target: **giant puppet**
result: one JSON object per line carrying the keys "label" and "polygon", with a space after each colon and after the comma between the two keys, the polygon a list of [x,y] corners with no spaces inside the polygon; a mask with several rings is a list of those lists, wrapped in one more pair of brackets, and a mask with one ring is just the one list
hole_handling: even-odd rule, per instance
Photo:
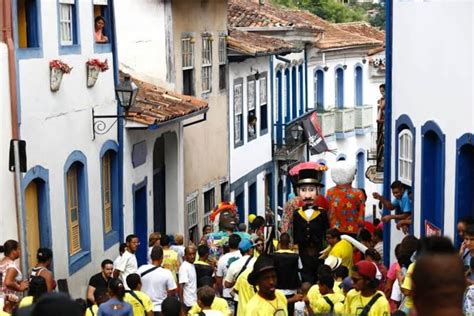
{"label": "giant puppet", "polygon": [[290,170],[289,174],[293,185],[296,189],[297,196],[289,201],[285,204],[283,215],[282,232],[288,232],[293,238],[294,244],[298,246],[298,250],[303,266],[301,273],[302,282],[312,282],[314,285],[318,267],[322,262],[318,257],[320,252],[323,248],[323,241],[325,237],[325,233],[329,226],[328,216],[327,214],[328,204],[326,200],[323,196],[318,194],[319,190],[323,185],[321,182],[323,174],[327,169],[327,167],[313,162],[305,162],[297,165]]}
{"label": "giant puppet", "polygon": [[[337,228],[342,234],[349,234],[354,236],[358,233],[359,228],[363,226],[365,213],[365,203],[366,197],[362,190],[352,187],[352,183],[354,179],[356,171],[356,167],[353,163],[346,161],[337,161],[333,167],[331,167],[331,177],[336,186],[327,190],[326,196],[329,203],[329,210],[331,227]],[[364,172],[362,169],[358,172]]]}
{"label": "giant puppet", "polygon": [[246,233],[235,231],[239,222],[236,205],[234,203],[226,202],[220,202],[214,209],[210,216],[210,220],[213,225],[213,233],[207,234],[204,238],[210,249],[211,258],[219,258],[223,253],[223,247],[227,244],[229,236],[232,234],[237,234],[243,239],[250,239],[250,235]]}

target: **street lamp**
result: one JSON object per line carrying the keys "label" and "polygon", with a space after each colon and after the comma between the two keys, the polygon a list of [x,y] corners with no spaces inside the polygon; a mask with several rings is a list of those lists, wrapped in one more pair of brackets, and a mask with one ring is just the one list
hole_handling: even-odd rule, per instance
{"label": "street lamp", "polygon": [[[135,83],[131,80],[131,76],[127,74],[124,75],[124,80],[118,84],[115,88],[115,93],[120,105],[125,111],[125,115],[95,115],[94,107],[92,110],[93,139],[94,141],[96,134],[103,135],[110,131],[110,130],[115,124],[119,119],[124,119],[130,116],[126,114],[130,108],[134,106],[139,89]],[[104,119],[115,119],[109,126]]]}
{"label": "street lamp", "polygon": [[299,125],[295,125],[290,131],[292,137],[295,142],[299,140],[303,133],[304,129]]}
{"label": "street lamp", "polygon": [[126,111],[134,105],[139,89],[136,85],[131,79],[130,75],[124,74],[124,80],[120,84],[115,87],[115,91],[118,101],[119,99],[120,104]]}

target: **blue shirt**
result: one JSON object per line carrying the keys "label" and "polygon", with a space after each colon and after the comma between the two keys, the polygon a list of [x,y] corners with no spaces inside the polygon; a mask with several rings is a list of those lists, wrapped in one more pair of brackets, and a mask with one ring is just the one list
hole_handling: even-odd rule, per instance
{"label": "blue shirt", "polygon": [[[121,301],[116,298],[112,298],[107,301],[108,302],[103,303],[99,306],[98,315],[99,316],[133,316],[133,311],[132,307],[129,303],[122,301]],[[116,306],[122,307],[118,310]]]}
{"label": "blue shirt", "polygon": [[393,199],[391,203],[395,208],[395,213],[398,214],[407,213],[411,213],[412,211],[412,203],[410,199],[408,194],[408,190],[405,190],[403,194],[401,199]]}

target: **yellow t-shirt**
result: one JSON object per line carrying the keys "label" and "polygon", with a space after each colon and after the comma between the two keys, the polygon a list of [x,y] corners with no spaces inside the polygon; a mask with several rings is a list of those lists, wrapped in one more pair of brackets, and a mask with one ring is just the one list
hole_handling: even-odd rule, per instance
{"label": "yellow t-shirt", "polygon": [[[86,310],[85,316],[96,316],[98,315],[98,311],[99,307],[95,304],[93,305],[91,306],[93,307],[88,307]],[[92,313],[91,311],[92,308]]]}
{"label": "yellow t-shirt", "polygon": [[12,315],[8,313],[3,311],[4,310],[0,310],[0,316],[10,316]]}
{"label": "yellow t-shirt", "polygon": [[272,316],[270,315],[279,316],[288,316],[287,305],[287,300],[284,294],[281,291],[277,290],[275,292],[276,297],[273,301],[268,301],[263,298],[258,294],[254,295],[247,305],[245,313],[245,316]]}
{"label": "yellow t-shirt", "polygon": [[323,297],[327,297],[334,305],[333,313],[340,314],[344,313],[344,307],[343,303],[345,299],[344,295],[340,293],[331,293],[320,297],[314,304],[309,303],[314,313],[327,313],[331,312],[331,307],[328,302]]}
{"label": "yellow t-shirt", "polygon": [[[362,296],[361,293],[353,290],[350,290],[356,292],[347,296],[345,301],[344,308],[344,313],[351,315],[359,315],[362,311],[365,306],[369,303],[373,296],[367,297]],[[375,292],[382,294],[372,306],[367,316],[390,316],[390,308],[388,300],[385,297],[384,293],[380,291]]]}
{"label": "yellow t-shirt", "polygon": [[239,303],[237,311],[237,316],[245,316],[246,307],[248,303],[252,298],[255,294],[254,287],[248,283],[248,275],[252,272],[253,268],[248,268],[244,270],[238,278],[233,288],[238,291],[238,299]]}
{"label": "yellow t-shirt", "polygon": [[143,305],[135,298],[129,293],[126,293],[124,297],[124,301],[132,305],[134,315],[144,315],[145,313],[153,310],[153,304],[149,296],[146,294],[140,291],[134,291],[135,295],[142,301]]}
{"label": "yellow t-shirt", "polygon": [[171,249],[164,249],[163,252],[163,256],[162,267],[167,269],[171,271],[175,280],[175,283],[177,280],[177,274],[179,270],[179,264],[178,253],[175,251]]}
{"label": "yellow t-shirt", "polygon": [[[412,291],[412,276],[415,266],[415,262],[414,262],[410,264],[408,268],[404,279],[401,288]],[[410,310],[413,306],[413,298],[410,296],[406,296],[405,303],[405,307],[409,308]]]}
{"label": "yellow t-shirt", "polygon": [[20,308],[29,306],[33,304],[33,296],[25,296],[27,297],[23,297],[20,302],[19,305]]}
{"label": "yellow t-shirt", "polygon": [[341,258],[342,259],[342,263],[341,264],[347,267],[350,273],[352,271],[353,261],[353,251],[352,244],[345,240],[341,240],[335,244],[330,251],[329,254],[330,255]]}
{"label": "yellow t-shirt", "polygon": [[[215,297],[213,302],[211,305],[211,310],[214,310],[222,312],[225,316],[230,316],[230,313],[227,301],[224,299],[219,297]],[[194,316],[195,314],[199,314],[201,311],[201,309],[197,303],[196,302],[188,312],[188,316]]]}
{"label": "yellow t-shirt", "polygon": [[[310,303],[311,308],[314,310],[316,307],[316,303],[322,296],[320,293],[319,289],[319,285],[315,284],[308,291],[307,295],[306,295]],[[337,294],[343,294],[342,290],[339,286],[340,282],[335,282],[333,288],[334,293]]]}

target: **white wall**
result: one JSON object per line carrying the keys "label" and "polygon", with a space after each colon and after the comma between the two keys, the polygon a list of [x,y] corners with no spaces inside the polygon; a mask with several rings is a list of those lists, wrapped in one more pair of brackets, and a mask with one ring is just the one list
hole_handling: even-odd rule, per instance
{"label": "white wall", "polygon": [[[183,233],[185,230],[184,224],[183,193],[183,167],[182,128],[179,123],[163,127],[157,130],[135,130],[127,129],[125,134],[124,147],[124,226],[125,236],[134,231],[134,207],[133,202],[134,194],[132,184],[139,184],[147,177],[147,184],[148,234],[154,231],[153,200],[153,162],[154,146],[157,139],[163,135],[165,142],[166,192],[166,223],[167,233]],[[134,168],[132,162],[132,157],[133,145],[143,141],[146,141],[147,154],[145,163]]]}
{"label": "white wall", "polygon": [[9,152],[10,140],[12,135],[11,128],[11,112],[10,103],[8,54],[7,47],[4,43],[0,43],[0,68],[1,70],[0,75],[0,147],[2,150],[0,154],[0,185],[0,190],[2,193],[2,203],[3,205],[0,218],[0,227],[3,227],[0,231],[0,243],[3,243],[5,240],[12,239],[18,240],[14,183],[14,174],[8,170],[9,158]]}
{"label": "white wall", "polygon": [[[271,86],[269,65],[269,61],[268,57],[262,57],[258,58],[253,58],[240,63],[230,63],[229,66],[229,131],[230,163],[230,182],[232,183],[260,166],[272,160],[271,117]],[[267,114],[268,130],[266,134],[260,136],[260,124],[261,120],[259,108],[260,100],[259,90],[261,81],[257,79],[256,86],[256,109],[257,123],[256,127],[257,137],[249,142],[247,130],[248,115],[247,106],[247,77],[255,73],[258,69],[259,73],[267,72]],[[234,149],[234,88],[234,80],[239,78],[243,79],[243,134],[244,144]],[[249,71],[252,67],[253,72]]]}
{"label": "white wall", "polygon": [[[50,207],[52,226],[52,240],[55,257],[55,275],[57,279],[68,278],[70,291],[74,297],[82,297],[85,293],[88,277],[100,270],[100,262],[105,258],[115,258],[118,252],[118,245],[104,251],[102,219],[102,202],[100,185],[101,181],[100,149],[107,140],[117,140],[116,128],[112,128],[107,134],[92,140],[92,124],[91,111],[94,107],[97,114],[116,114],[113,72],[114,74],[112,53],[95,54],[93,50],[93,26],[92,1],[81,1],[79,7],[80,34],[81,54],[59,55],[58,48],[57,5],[56,1],[41,1],[43,58],[20,60],[18,64],[19,88],[21,111],[21,138],[27,141],[28,168],[39,165],[49,170]],[[81,151],[87,158],[88,191],[89,197],[89,213],[92,262],[70,276],[68,269],[68,250],[66,206],[65,201],[64,165],[69,155],[76,150]],[[54,93],[50,91],[50,79],[49,61],[59,58],[74,68],[70,74],[64,75],[60,90]],[[108,59],[110,70],[100,74],[95,87],[86,88],[86,61],[90,58]]]}
{"label": "white wall", "polygon": [[127,72],[140,79],[167,88],[173,88],[166,80],[166,46],[165,35],[166,27],[171,28],[173,25],[166,25],[165,10],[163,1],[146,0],[122,0],[114,2],[115,7],[118,50],[121,70]]}
{"label": "white wall", "polygon": [[[445,1],[418,3],[398,2],[394,3],[393,22],[394,26],[393,41],[393,93],[392,126],[394,131],[396,119],[403,114],[408,114],[416,128],[415,213],[415,234],[420,235],[421,168],[421,127],[429,120],[435,121],[446,135],[445,186],[445,202],[444,235],[454,237],[454,207],[456,152],[456,139],[466,133],[472,133],[474,129],[473,90],[473,51],[474,3]],[[392,180],[395,176],[395,152],[392,150]],[[396,133],[392,133],[392,144],[395,144]],[[449,38],[449,43],[441,44],[439,42]],[[394,229],[391,237],[396,237],[398,232]],[[393,241],[391,247],[396,246]]]}

